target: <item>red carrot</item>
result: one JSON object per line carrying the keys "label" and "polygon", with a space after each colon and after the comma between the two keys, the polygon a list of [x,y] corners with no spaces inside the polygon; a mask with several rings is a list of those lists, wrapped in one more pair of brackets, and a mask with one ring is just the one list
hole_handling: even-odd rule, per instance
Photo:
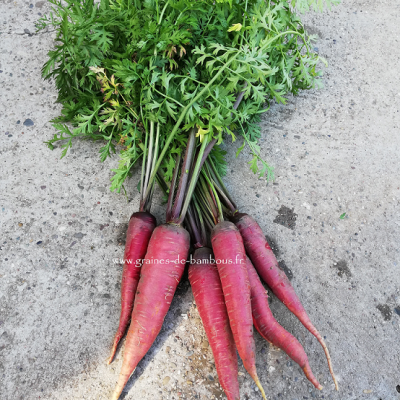
{"label": "red carrot", "polygon": [[250,296],[250,286],[246,266],[246,256],[242,239],[238,230],[233,223],[226,221],[221,221],[212,229],[211,240],[213,249],[222,286],[230,323],[234,339],[240,356],[246,369],[255,382],[266,400],[265,394],[257,375],[255,360],[255,345],[253,335],[253,327]]}
{"label": "red carrot", "polygon": [[205,247],[203,247],[195,250],[189,269],[189,280],[192,287],[194,298],[208,339],[213,353],[217,372],[221,386],[225,392],[228,400],[239,400],[238,363],[235,344],[230,326],[220,279],[216,265],[211,262],[212,257],[212,251]]}
{"label": "red carrot", "polygon": [[269,307],[268,300],[268,294],[262,284],[256,271],[249,258],[247,257],[246,263],[251,289],[251,298],[252,312],[254,325],[262,337],[277,347],[281,349],[294,361],[302,368],[307,378],[317,389],[322,390],[322,387],[313,374],[309,365],[308,358],[302,346],[297,339],[282,327],[275,319]]}
{"label": "red carrot", "polygon": [[182,227],[170,224],[164,224],[157,227],[152,234],[144,261],[134,303],[130,327],[126,339],[123,364],[117,386],[112,397],[113,400],[117,400],[137,365],[150,348],[161,329],[165,317],[168,311],[177,286],[183,274],[190,243],[189,233]]}
{"label": "red carrot", "polygon": [[338,384],[334,374],[328,349],[321,335],[313,325],[287,277],[280,268],[276,259],[261,229],[255,220],[249,215],[242,213],[236,213],[232,219],[238,228],[243,239],[243,243],[250,258],[256,269],[264,281],[266,282],[273,292],[300,321],[317,339],[323,348],[328,362],[329,369],[335,384],[336,390],[338,390]]}
{"label": "red carrot", "polygon": [[154,216],[147,212],[137,212],[131,215],[128,227],[126,239],[126,243],[124,257],[124,266],[122,275],[121,292],[121,310],[119,326],[115,336],[108,364],[112,362],[119,342],[125,333],[130,321],[136,290],[140,276],[141,265],[138,265],[138,261],[144,258],[151,235],[156,225],[156,220]]}

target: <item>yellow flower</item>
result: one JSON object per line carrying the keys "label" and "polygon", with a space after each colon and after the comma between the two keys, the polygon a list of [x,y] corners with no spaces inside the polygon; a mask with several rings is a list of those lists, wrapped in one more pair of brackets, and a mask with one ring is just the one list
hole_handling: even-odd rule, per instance
{"label": "yellow flower", "polygon": [[237,32],[241,30],[242,26],[242,24],[240,23],[236,23],[238,24],[233,24],[228,30],[228,32],[233,32],[233,31]]}
{"label": "yellow flower", "polygon": [[196,134],[196,137],[200,137],[200,142],[203,142],[203,140],[205,136],[209,131],[209,129],[204,129],[202,128],[198,125],[197,124],[198,130]]}

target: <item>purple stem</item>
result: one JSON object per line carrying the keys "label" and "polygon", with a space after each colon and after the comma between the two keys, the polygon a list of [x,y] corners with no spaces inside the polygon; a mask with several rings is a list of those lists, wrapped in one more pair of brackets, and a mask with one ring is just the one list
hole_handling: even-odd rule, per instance
{"label": "purple stem", "polygon": [[181,159],[181,155],[178,155],[171,183],[170,188],[170,192],[168,198],[167,208],[166,215],[166,220],[169,221],[171,217],[172,208],[175,190],[176,183],[178,174],[179,172],[179,168]]}
{"label": "purple stem", "polygon": [[172,210],[171,214],[172,220],[178,219],[180,213],[182,208],[183,202],[185,197],[186,189],[189,177],[189,172],[191,168],[196,141],[195,133],[195,129],[192,129],[190,133],[185,154],[185,156],[181,170],[181,176],[179,181],[179,185],[175,201]]}
{"label": "purple stem", "polygon": [[202,236],[199,230],[194,217],[192,207],[189,207],[187,213],[186,217],[191,228],[192,234],[193,234],[194,244],[196,248],[204,247],[205,244],[203,243]]}
{"label": "purple stem", "polygon": [[[244,90],[243,91],[239,93],[235,102],[233,106],[234,110],[236,110],[240,104],[243,98],[244,94]],[[248,83],[246,82],[245,81],[243,88],[244,89],[247,87]]]}

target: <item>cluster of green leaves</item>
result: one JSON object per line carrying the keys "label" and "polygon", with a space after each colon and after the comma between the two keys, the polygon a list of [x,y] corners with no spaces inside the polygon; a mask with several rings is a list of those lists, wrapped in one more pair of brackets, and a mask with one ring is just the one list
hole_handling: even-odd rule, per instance
{"label": "cluster of green leaves", "polygon": [[[75,138],[80,138],[104,141],[100,156],[102,161],[119,149],[120,161],[112,180],[112,190],[120,190],[124,181],[145,150],[144,138],[151,121],[160,125],[160,147],[167,143],[168,149],[161,165],[167,181],[171,178],[176,155],[181,153],[186,144],[188,131],[195,126],[201,139],[207,133],[218,140],[218,146],[227,137],[234,141],[238,134],[244,139],[238,153],[248,144],[252,157],[250,164],[252,172],[270,176],[272,170],[260,155],[260,148],[257,143],[260,136],[259,122],[261,113],[266,111],[265,104],[273,101],[285,103],[286,95],[317,86],[319,74],[315,67],[321,58],[311,51],[312,37],[307,35],[301,22],[291,6],[295,5],[295,0],[274,2],[270,0],[231,0],[227,1],[197,0],[100,0],[99,4],[91,0],[49,0],[53,5],[51,13],[38,22],[38,30],[51,26],[57,30],[56,44],[42,70],[45,79],[54,79],[59,94],[58,100],[63,106],[62,115],[52,121],[58,132],[47,144],[51,148],[60,140],[64,156]],[[222,152],[217,147],[212,156],[222,174],[226,167]],[[323,0],[297,0],[301,9],[321,5]],[[241,92],[245,93],[241,105],[234,111],[235,97]],[[170,133],[178,123],[179,130],[171,141],[166,141]]]}

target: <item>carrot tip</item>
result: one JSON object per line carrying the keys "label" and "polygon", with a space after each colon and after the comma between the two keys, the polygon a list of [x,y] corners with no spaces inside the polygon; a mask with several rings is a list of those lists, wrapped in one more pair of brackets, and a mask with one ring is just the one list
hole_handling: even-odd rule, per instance
{"label": "carrot tip", "polygon": [[110,365],[114,358],[116,352],[116,348],[113,348],[110,356],[107,361],[107,364]]}
{"label": "carrot tip", "polygon": [[261,393],[264,400],[269,400],[266,397],[265,392],[258,378],[253,380],[255,381],[255,382]]}

